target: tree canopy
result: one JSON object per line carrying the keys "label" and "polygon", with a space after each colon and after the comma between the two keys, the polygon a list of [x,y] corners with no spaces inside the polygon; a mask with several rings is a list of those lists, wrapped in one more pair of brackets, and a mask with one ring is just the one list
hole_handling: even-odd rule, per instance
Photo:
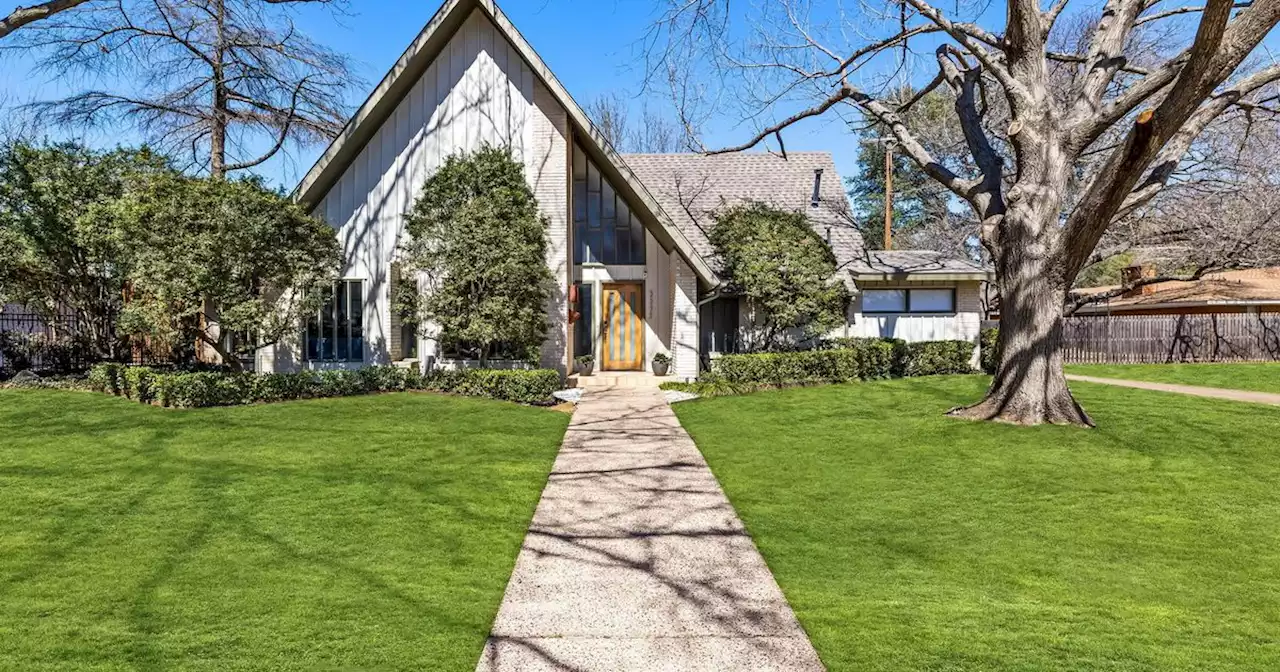
{"label": "tree canopy", "polygon": [[729,289],[745,297],[759,318],[747,326],[747,349],[776,349],[798,340],[820,338],[844,322],[849,297],[847,289],[836,277],[836,260],[830,248],[812,228],[804,215],[757,203],[732,207],[719,213],[708,237],[722,260]]}
{"label": "tree canopy", "polygon": [[120,224],[119,237],[125,242],[130,263],[129,296],[119,320],[122,329],[173,344],[192,337],[216,352],[225,364],[238,369],[240,357],[298,331],[302,316],[318,308],[318,286],[331,282],[338,269],[339,249],[334,230],[279,193],[266,189],[259,178],[221,180],[169,174],[146,175],[116,205]]}
{"label": "tree canopy", "polygon": [[548,329],[546,312],[553,280],[548,268],[546,223],[539,213],[538,204],[524,176],[523,169],[504,148],[485,147],[471,154],[451,156],[427,181],[406,219],[407,240],[400,249],[404,269],[425,274],[430,288],[419,299],[420,323],[438,329],[439,340],[449,349],[485,362],[496,353],[506,352],[525,359],[535,359]]}
{"label": "tree canopy", "polygon": [[123,197],[137,176],[171,174],[168,160],[146,149],[93,150],[76,143],[37,145],[13,142],[0,147],[0,303],[18,303],[50,320],[63,316],[74,317],[65,327],[75,331],[67,336],[84,342],[97,357],[115,357],[118,345],[111,323],[121,309],[122,293],[132,268],[129,242],[119,237],[113,204]]}

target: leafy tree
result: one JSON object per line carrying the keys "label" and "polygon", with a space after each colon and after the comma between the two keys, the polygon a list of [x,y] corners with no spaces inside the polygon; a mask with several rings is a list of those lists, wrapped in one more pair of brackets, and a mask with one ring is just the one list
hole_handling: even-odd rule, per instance
{"label": "leafy tree", "polygon": [[426,182],[405,223],[410,238],[402,247],[402,258],[407,269],[425,272],[432,286],[420,302],[421,321],[438,326],[441,340],[485,362],[502,346],[534,358],[547,330],[546,307],[553,279],[546,262],[547,242],[545,221],[539,215],[537,202],[524,177],[522,168],[506,150],[487,146],[470,155],[454,155]]}
{"label": "leafy tree", "polygon": [[[884,125],[871,119],[871,123],[864,131],[858,157],[859,175],[848,179],[848,192],[858,213],[857,226],[868,248],[885,249],[884,228],[885,164],[886,145],[893,141],[892,135]],[[895,241],[899,241],[947,218],[949,195],[947,189],[934,180],[902,151],[895,150],[892,158],[893,178],[893,212],[892,227]],[[945,93],[934,91],[925,94],[903,115],[906,123],[920,134],[924,142],[939,154],[943,154],[951,135],[959,133],[948,120],[955,117],[948,111],[953,102]],[[910,100],[913,91],[906,89],[897,95],[900,104]]]}
{"label": "leafy tree", "polygon": [[813,230],[803,214],[779,210],[763,204],[734,206],[719,214],[708,236],[724,263],[724,270],[730,289],[746,297],[754,308],[760,311],[763,320],[756,323],[756,333],[750,334],[750,349],[777,349],[787,341],[789,331],[799,331],[806,338],[819,337],[843,323],[849,296],[845,286],[835,278],[836,260],[830,248]]}
{"label": "leafy tree", "polygon": [[116,204],[121,238],[129,248],[131,295],[120,318],[121,329],[175,345],[194,338],[216,352],[232,370],[240,367],[238,357],[297,333],[302,316],[318,308],[318,285],[331,281],[339,263],[339,248],[333,229],[278,193],[266,189],[259,178],[221,180],[159,174],[150,175]]}
{"label": "leafy tree", "polygon": [[49,319],[67,315],[76,318],[63,324],[74,332],[65,336],[84,342],[98,358],[112,358],[119,353],[111,323],[121,308],[122,294],[130,268],[128,243],[117,235],[113,204],[124,195],[135,175],[171,175],[167,160],[144,148],[95,151],[76,143],[41,145],[12,143],[0,148],[0,302],[19,303]]}

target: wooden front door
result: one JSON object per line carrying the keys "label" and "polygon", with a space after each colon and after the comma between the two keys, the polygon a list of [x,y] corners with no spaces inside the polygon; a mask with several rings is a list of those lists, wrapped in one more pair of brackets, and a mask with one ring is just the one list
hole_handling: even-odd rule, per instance
{"label": "wooden front door", "polygon": [[643,285],[636,283],[622,284],[607,284],[603,286],[602,298],[603,316],[603,351],[601,359],[601,370],[644,370]]}

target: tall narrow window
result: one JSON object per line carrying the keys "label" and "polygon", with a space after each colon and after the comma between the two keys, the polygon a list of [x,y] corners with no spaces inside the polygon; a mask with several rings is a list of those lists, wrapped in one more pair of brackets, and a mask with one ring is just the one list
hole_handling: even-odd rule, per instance
{"label": "tall narrow window", "polygon": [[575,145],[573,166],[574,174],[574,263],[595,263],[629,265],[643,265],[645,261],[645,241],[643,225],[620,194],[601,172],[596,164],[587,157],[580,146]]}
{"label": "tall narrow window", "polygon": [[323,303],[319,311],[307,319],[305,353],[307,361],[363,362],[363,282],[359,280],[341,280],[321,291]]}
{"label": "tall narrow window", "polygon": [[577,284],[578,292],[578,305],[576,309],[580,315],[574,326],[574,356],[580,356],[594,354],[593,331],[594,322],[593,307],[592,284]]}

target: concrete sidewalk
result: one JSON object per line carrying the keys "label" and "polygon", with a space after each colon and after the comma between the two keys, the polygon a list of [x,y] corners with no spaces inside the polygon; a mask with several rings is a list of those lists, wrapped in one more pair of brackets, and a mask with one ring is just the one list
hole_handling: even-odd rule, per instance
{"label": "concrete sidewalk", "polygon": [[1167,392],[1245,402],[1275,405],[1280,405],[1280,394],[1241,390],[1163,383],[1067,374],[1066,380],[1128,387],[1138,389]]}
{"label": "concrete sidewalk", "polygon": [[824,669],[774,579],[698,450],[656,389],[592,390],[578,407],[534,516],[477,671],[547,670],[820,670]]}

